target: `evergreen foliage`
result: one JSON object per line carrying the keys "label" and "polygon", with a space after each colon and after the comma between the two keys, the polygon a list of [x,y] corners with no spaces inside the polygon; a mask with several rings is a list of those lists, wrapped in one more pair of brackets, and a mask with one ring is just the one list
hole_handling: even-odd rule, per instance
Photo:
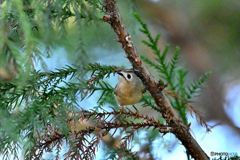
{"label": "evergreen foliage", "polygon": [[[146,63],[157,70],[160,75],[160,78],[164,81],[168,83],[168,87],[172,92],[169,94],[174,93],[173,99],[171,99],[171,103],[174,108],[178,111],[185,125],[188,125],[186,114],[187,114],[186,109],[189,104],[191,98],[197,96],[202,86],[206,81],[211,74],[211,72],[205,73],[197,82],[193,82],[187,86],[186,75],[189,72],[177,66],[177,64],[179,57],[179,51],[180,51],[179,47],[176,47],[172,59],[168,63],[166,56],[168,52],[170,46],[167,44],[163,52],[158,48],[158,41],[160,37],[158,33],[154,39],[149,31],[147,26],[135,12],[133,15],[140,24],[142,28],[139,29],[139,31],[146,35],[149,41],[142,40],[143,43],[152,49],[157,58],[155,58],[156,63],[144,56],[141,56],[142,60]],[[191,112],[194,112],[199,119],[200,123],[204,123],[205,127],[209,130],[208,125],[205,123],[200,111],[190,106]],[[154,105],[148,100],[144,99],[145,105],[147,104],[155,109]]]}
{"label": "evergreen foliage", "polygon": [[[125,157],[126,159],[127,160],[139,160],[139,155],[138,157],[137,153],[134,153],[130,150],[126,149],[126,151],[125,149],[123,155],[121,155],[121,157]],[[107,158],[105,159],[113,160],[117,159],[120,157],[116,154],[120,152],[120,149],[118,148],[116,149],[111,150],[108,154],[110,154],[106,156]]]}
{"label": "evergreen foliage", "polygon": [[[23,147],[26,151],[26,155],[30,151],[34,145],[36,145],[37,140],[41,137],[42,133],[48,126],[52,126],[56,127],[60,130],[65,134],[67,134],[69,128],[65,119],[69,117],[68,112],[72,113],[75,108],[78,107],[78,100],[76,92],[73,88],[77,88],[82,87],[77,84],[64,82],[68,76],[72,76],[76,73],[76,69],[74,69],[69,66],[63,69],[60,69],[56,72],[33,72],[26,83],[20,88],[18,84],[19,82],[17,79],[15,83],[6,82],[0,84],[1,119],[1,141],[0,145],[3,152],[4,156],[10,155],[10,153],[14,153],[22,146],[18,143],[23,142]],[[11,146],[16,144],[14,150],[8,148]],[[66,88],[60,85],[61,82],[66,84]],[[13,156],[17,156],[15,153]],[[60,123],[63,125],[58,125]]]}
{"label": "evergreen foliage", "polygon": [[[151,145],[155,139],[159,137],[161,131],[167,128],[163,119],[155,119],[146,115],[137,115],[129,109],[121,112],[117,110],[117,105],[113,95],[113,87],[105,80],[112,74],[124,67],[106,65],[102,65],[98,63],[89,63],[85,62],[87,56],[82,38],[82,29],[93,21],[100,21],[100,16],[104,11],[102,1],[98,0],[62,0],[58,1],[38,0],[7,0],[2,3],[1,7],[0,30],[0,54],[1,58],[0,73],[7,73],[0,75],[0,151],[4,159],[11,159],[10,154],[15,159],[19,158],[19,151],[22,150],[25,159],[39,159],[43,157],[44,152],[49,152],[56,151],[56,159],[60,159],[60,151],[64,150],[64,142],[68,143],[67,151],[62,155],[66,158],[79,159],[94,158],[96,151],[99,146],[101,138],[107,135],[111,135],[114,140],[114,136],[118,130],[122,136],[120,146],[112,146],[105,151],[109,159],[115,159],[121,157],[128,159],[139,159],[139,155],[131,150],[128,146],[134,139],[136,132],[143,130],[150,133],[145,138]],[[166,59],[169,47],[168,44],[163,52],[158,48],[159,33],[154,39],[151,35],[146,24],[140,18],[136,13],[134,16],[140,23],[143,28],[139,30],[147,36],[148,41],[143,40],[144,44],[151,48],[157,57],[155,62],[145,57],[141,57],[145,62],[156,69],[159,73],[163,81],[168,83],[168,86],[171,91],[168,95],[172,95],[171,103],[178,112],[187,126],[186,111],[186,107],[192,98],[199,94],[201,87],[210,75],[208,72],[197,81],[187,85],[185,79],[188,72],[178,67],[179,51],[177,47],[172,58],[169,63]],[[81,52],[81,60],[78,67],[69,66],[49,72],[47,66],[44,62],[43,57],[50,57],[52,53],[52,49],[60,46],[65,43],[64,47],[69,48],[67,33],[69,21],[74,17],[74,23],[79,27],[78,34],[78,47],[73,50],[76,52]],[[90,97],[97,92],[101,94],[97,102],[98,106],[89,106],[95,109],[86,110],[84,106],[80,106],[80,101]],[[159,112],[159,108],[156,107],[150,94],[145,94],[142,100],[144,106],[149,106]],[[45,71],[37,71],[34,67],[34,61],[40,61]],[[201,124],[205,122],[200,114],[192,106],[190,111],[196,112]],[[85,127],[83,121],[87,121],[91,124]],[[112,107],[107,107],[108,103]]]}

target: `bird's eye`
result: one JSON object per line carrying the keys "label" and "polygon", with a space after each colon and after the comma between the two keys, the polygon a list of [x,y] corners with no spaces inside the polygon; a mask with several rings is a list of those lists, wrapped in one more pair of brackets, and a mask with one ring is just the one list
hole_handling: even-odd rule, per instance
{"label": "bird's eye", "polygon": [[130,79],[131,79],[131,75],[129,74],[127,74],[127,78]]}

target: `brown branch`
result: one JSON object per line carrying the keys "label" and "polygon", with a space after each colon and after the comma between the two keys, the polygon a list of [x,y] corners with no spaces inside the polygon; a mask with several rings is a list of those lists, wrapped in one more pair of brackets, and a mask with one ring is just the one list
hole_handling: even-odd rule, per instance
{"label": "brown branch", "polygon": [[[147,115],[139,114],[136,118],[136,113],[135,113],[130,110],[126,111],[126,110],[121,111],[120,115],[120,111],[116,111],[114,108],[110,107],[113,111],[109,112],[100,107],[103,111],[102,113],[94,111],[90,111],[82,109],[81,111],[75,113],[79,120],[84,120],[95,119],[97,122],[92,126],[98,126],[96,127],[91,127],[94,128],[98,128],[102,130],[104,129],[110,131],[111,129],[115,129],[122,128],[126,129],[131,126],[134,130],[138,130],[140,128],[148,128],[153,127],[153,129],[154,129],[158,128],[160,133],[168,133],[172,131],[172,127],[167,126],[157,121],[152,117],[150,117]],[[129,118],[135,119],[137,118],[142,120],[142,122],[141,123],[137,123],[129,122],[124,119]],[[110,116],[114,116],[111,120],[107,120]],[[68,120],[69,123],[72,120]]]}
{"label": "brown branch", "polygon": [[174,110],[169,101],[162,90],[158,90],[157,84],[153,77],[144,64],[139,55],[131,40],[131,37],[125,28],[119,12],[118,8],[116,4],[116,0],[106,0],[105,3],[106,14],[103,18],[103,22],[104,21],[110,24],[112,28],[117,35],[122,46],[125,52],[127,57],[132,65],[135,73],[141,79],[144,84],[146,88],[152,96],[154,98],[155,102],[160,109],[163,117],[172,128],[172,132],[182,143],[185,147],[187,151],[193,158],[202,160],[209,159],[209,158],[196,141],[192,136],[189,131],[188,127],[184,125],[182,121],[178,117]]}
{"label": "brown branch", "polygon": [[[112,137],[119,128],[122,128],[126,135],[119,141],[123,142],[117,146],[113,145],[112,147],[119,147],[124,151],[132,140],[135,132],[143,128],[155,130],[156,128],[161,133],[165,134],[171,132],[172,128],[162,123],[147,115],[139,114],[136,118],[136,114],[130,110],[126,111],[126,110],[121,111],[122,114],[118,111],[111,107],[112,111],[107,111],[100,107],[103,112],[97,112],[94,110],[84,110],[82,107],[82,110],[75,113],[76,116],[74,118],[66,119],[66,120],[71,128],[67,137],[56,127],[48,126],[43,132],[35,147],[31,150],[32,158],[36,159],[40,159],[45,151],[50,152],[52,148],[56,146],[57,152],[56,159],[58,159],[60,151],[62,144],[65,139],[71,144],[70,141],[74,142],[74,145],[70,145],[69,150],[63,155],[67,158],[64,159],[93,159],[95,155],[95,152],[98,147],[100,140],[102,140],[104,136],[109,135]],[[133,121],[129,121],[125,118],[137,119],[141,119],[141,123],[134,123]],[[86,127],[82,122],[85,120],[89,122]],[[73,127],[77,125],[77,124],[82,125],[80,128],[81,129]],[[111,130],[114,130],[114,132],[110,133]],[[108,118],[112,117],[110,121]]]}

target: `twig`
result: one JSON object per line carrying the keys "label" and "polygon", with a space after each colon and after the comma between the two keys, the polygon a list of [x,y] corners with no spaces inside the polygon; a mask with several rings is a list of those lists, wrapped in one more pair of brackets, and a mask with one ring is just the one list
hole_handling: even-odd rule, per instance
{"label": "twig", "polygon": [[[59,153],[64,139],[70,142],[71,141],[76,143],[70,146],[69,150],[65,154],[66,159],[70,158],[81,159],[93,159],[96,150],[98,146],[101,139],[108,134],[112,137],[115,133],[117,129],[121,128],[125,131],[126,135],[121,139],[122,142],[120,146],[121,149],[125,149],[129,144],[132,140],[135,132],[143,128],[150,129],[158,129],[162,133],[166,134],[172,131],[172,128],[157,121],[154,118],[147,115],[140,114],[137,118],[141,119],[141,123],[135,123],[132,121],[126,121],[123,117],[119,116],[120,112],[115,110],[114,108],[109,112],[101,108],[103,112],[97,112],[93,110],[83,110],[76,112],[76,119],[65,119],[71,126],[75,126],[77,124],[82,124],[82,120],[86,120],[95,121],[95,123],[89,123],[88,127],[84,126],[79,130],[72,130],[68,133],[69,139],[63,134],[57,128],[49,126],[44,132],[40,139],[37,143],[37,145],[32,151],[32,155],[34,159],[40,159],[45,151],[49,152],[53,146],[57,146],[57,151],[56,160],[59,156]],[[129,111],[124,110],[122,113],[126,117],[135,118],[136,113]],[[115,117],[110,120],[108,118],[111,116]],[[110,134],[110,130],[114,130],[114,132]],[[92,136],[91,140],[88,139]]]}

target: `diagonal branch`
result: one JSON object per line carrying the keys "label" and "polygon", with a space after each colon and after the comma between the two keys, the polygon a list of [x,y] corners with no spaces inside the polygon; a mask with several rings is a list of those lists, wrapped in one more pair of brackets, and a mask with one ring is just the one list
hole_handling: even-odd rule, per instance
{"label": "diagonal branch", "polygon": [[185,147],[187,151],[193,158],[202,160],[209,159],[209,158],[189,132],[189,128],[183,124],[183,123],[178,117],[174,110],[169,101],[162,90],[157,84],[155,80],[144,64],[139,55],[131,40],[131,37],[125,28],[118,9],[116,4],[116,0],[105,0],[105,4],[106,14],[103,18],[103,21],[108,22],[111,26],[114,31],[117,35],[122,46],[125,52],[127,57],[132,65],[137,76],[141,79],[144,84],[146,88],[152,96],[154,98],[155,102],[160,109],[163,117],[168,123],[171,128],[172,126],[172,132],[182,143]]}

